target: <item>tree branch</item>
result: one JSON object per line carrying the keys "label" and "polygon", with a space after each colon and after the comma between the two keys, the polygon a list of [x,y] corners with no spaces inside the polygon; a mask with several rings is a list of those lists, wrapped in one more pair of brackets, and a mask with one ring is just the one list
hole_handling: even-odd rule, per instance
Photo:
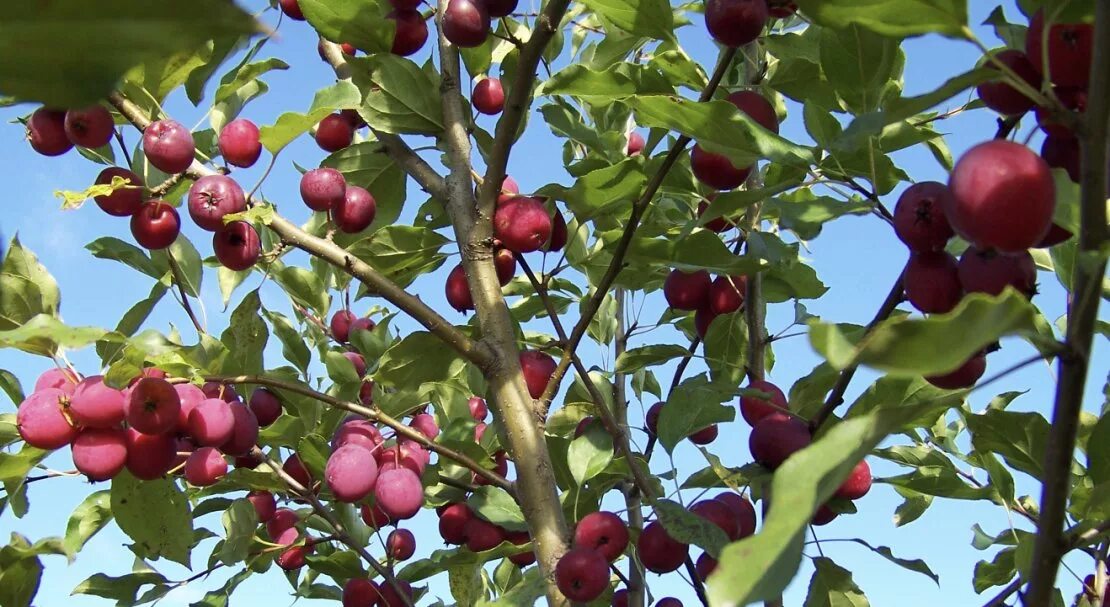
{"label": "tree branch", "polygon": [[[678,138],[634,205],[620,240],[615,248],[612,261],[600,280],[594,293],[583,305],[580,317],[564,347],[563,355],[550,382],[541,399],[545,403],[550,403],[558,386],[571,364],[574,353],[613,283],[624,266],[624,260],[636,231],[643,216],[669,171],[684,152],[692,138],[684,135]],[[721,52],[713,75],[699,98],[703,102],[711,99],[738,51],[736,48],[725,48]]]}
{"label": "tree branch", "polygon": [[199,335],[206,334],[206,331],[194,312],[189,302],[187,294],[184,287],[184,279],[179,265],[171,252],[167,248],[166,253],[167,260],[173,277],[173,281],[177,287],[181,298],[181,303],[183,308]]}
{"label": "tree branch", "polygon": [[[636,558],[629,558],[628,573],[624,579],[628,593],[628,607],[643,607],[645,603],[644,582],[644,571],[641,563]],[[643,529],[642,502],[634,483],[624,481],[621,486],[625,499],[629,528],[632,533],[637,534]],[[618,360],[627,351],[627,320],[625,316],[625,304],[626,294],[623,288],[617,288],[616,293],[616,314],[618,325],[614,343],[614,360]],[[627,376],[621,372],[614,375],[614,400],[617,412],[618,420],[623,428],[629,428],[628,407],[626,388]]]}

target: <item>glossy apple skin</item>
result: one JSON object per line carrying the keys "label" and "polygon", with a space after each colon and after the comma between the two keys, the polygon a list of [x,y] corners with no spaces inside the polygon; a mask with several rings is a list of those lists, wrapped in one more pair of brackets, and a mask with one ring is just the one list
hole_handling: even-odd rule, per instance
{"label": "glossy apple skin", "polygon": [[216,174],[205,176],[196,181],[190,189],[187,202],[190,216],[196,225],[204,230],[213,232],[224,228],[223,217],[229,214],[238,213],[246,210],[246,197],[244,192],[236,181],[225,175]]}
{"label": "glossy apple skin", "polygon": [[351,145],[354,135],[354,129],[349,121],[340,114],[336,113],[325,117],[318,125],[315,135],[315,139],[320,148],[328,152],[336,152]]}
{"label": "glossy apple skin", "polygon": [[907,264],[903,274],[904,287],[907,300],[919,311],[929,314],[945,313],[953,309],[963,297],[963,290],[959,281],[956,259],[945,251],[913,254]]}
{"label": "glossy apple skin", "polygon": [[66,112],[64,127],[67,136],[72,143],[87,148],[98,148],[108,144],[111,140],[115,130],[115,124],[109,111],[101,105],[89,106],[91,107]]}
{"label": "glossy apple skin", "polygon": [[743,184],[751,172],[753,167],[736,167],[726,156],[706,151],[699,145],[695,143],[690,156],[691,168],[696,178],[706,185],[719,190],[730,190],[738,187]]}
{"label": "glossy apple skin", "polygon": [[227,268],[234,271],[244,271],[255,265],[261,255],[261,243],[259,235],[254,226],[247,222],[241,221],[235,221],[223,227],[213,235],[213,246],[216,257]]}
{"label": "glossy apple skin", "polygon": [[475,85],[471,100],[475,109],[481,113],[488,115],[494,115],[498,114],[503,110],[505,99],[505,94],[501,81],[496,78],[484,78]]}
{"label": "glossy apple skin", "polygon": [[95,182],[99,185],[110,184],[114,177],[121,177],[129,182],[124,188],[118,189],[106,196],[96,196],[94,200],[99,208],[110,215],[118,217],[128,217],[134,215],[143,204],[143,183],[140,177],[134,173],[126,169],[118,167],[108,167],[101,171]]}
{"label": "glossy apple skin", "polygon": [[472,48],[482,45],[488,36],[490,27],[490,17],[483,0],[450,0],[442,18],[442,27],[444,36],[454,45],[465,48]]}
{"label": "glossy apple skin", "polygon": [[181,223],[180,218],[175,208],[162,201],[154,200],[144,203],[140,208],[131,218],[131,231],[136,241],[142,246],[151,250],[164,249],[173,244],[180,232]]}
{"label": "glossy apple skin", "polygon": [[944,213],[944,209],[951,204],[951,193],[947,185],[938,182],[927,181],[914,184],[905,190],[896,204],[893,222],[896,235],[912,252],[938,251],[944,248],[954,233]]}
{"label": "glossy apple skin", "polygon": [[[995,80],[978,85],[977,92],[979,97],[987,107],[1003,115],[1010,116],[1022,114],[1033,108],[1036,103],[1004,80]],[[1019,76],[1035,90],[1040,90],[1040,83],[1041,77],[1028,57],[1023,51],[1008,49],[995,55],[994,59],[1003,64]],[[993,61],[988,61],[983,67],[998,69]]]}
{"label": "glossy apple skin", "polygon": [[1042,62],[1045,50],[1044,43],[1044,10],[1038,10],[1031,19],[1026,38],[1026,54],[1038,72],[1048,75],[1054,85],[1086,87],[1088,83],[1091,69],[1093,51],[1094,29],[1092,25],[1058,23],[1049,28],[1048,37],[1047,64]]}
{"label": "glossy apple skin", "polygon": [[229,123],[221,130],[218,140],[218,146],[223,157],[231,165],[243,168],[248,168],[254,165],[260,157],[262,149],[259,129],[252,121],[240,118]]}
{"label": "glossy apple skin", "polygon": [[195,143],[192,135],[188,128],[176,121],[167,119],[154,122],[147,126],[143,134],[143,150],[150,163],[163,172],[174,174],[183,172],[193,163],[195,152]]}
{"label": "glossy apple skin", "polygon": [[299,186],[302,199],[309,208],[315,211],[327,211],[344,201],[347,186],[345,178],[338,170],[326,167],[310,170],[302,175]]}
{"label": "glossy apple skin", "polygon": [[770,16],[766,0],[708,0],[705,4],[705,20],[708,31],[715,40],[723,45],[736,48],[754,41],[762,32]]}
{"label": "glossy apple skin", "polygon": [[52,157],[61,155],[72,149],[73,144],[68,137],[65,130],[65,112],[42,107],[32,113],[27,123],[27,138],[32,148],[41,155]]}
{"label": "glossy apple skin", "polygon": [[391,52],[396,55],[403,56],[409,56],[416,53],[425,45],[429,34],[426,22],[420,12],[416,10],[404,10],[399,8],[390,12],[386,17],[396,22],[395,36],[392,43]]}

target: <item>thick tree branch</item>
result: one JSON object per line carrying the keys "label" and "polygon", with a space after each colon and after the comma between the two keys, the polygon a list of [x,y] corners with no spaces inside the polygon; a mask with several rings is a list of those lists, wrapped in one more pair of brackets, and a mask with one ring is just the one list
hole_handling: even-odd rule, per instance
{"label": "thick tree branch", "polygon": [[[486,468],[468,456],[430,440],[421,433],[379,410],[333,397],[299,384],[257,375],[243,375],[239,376],[206,376],[204,380],[226,384],[248,384],[268,387],[299,394],[328,405],[360,416],[388,427],[401,436],[420,445],[426,449],[455,462],[483,477],[493,485],[512,493],[513,489],[512,484],[502,476]],[[170,383],[188,383],[188,378],[170,378]]]}
{"label": "thick tree branch", "polygon": [[494,139],[488,159],[486,171],[479,195],[479,206],[482,216],[491,217],[496,199],[505,178],[509,156],[521,125],[531,105],[533,85],[543,53],[551,39],[558,30],[561,21],[570,4],[570,0],[549,0],[543,10],[536,18],[531,36],[520,52],[517,61],[516,76],[508,91],[503,110],[495,129]]}
{"label": "thick tree branch", "polygon": [[[383,132],[375,129],[371,125],[370,130],[385,149],[388,156],[403,170],[408,174],[426,191],[438,200],[446,200],[446,188],[444,179],[398,135]],[[326,60],[333,68],[338,78],[342,80],[349,80],[351,76],[351,68],[339,45],[321,38],[320,43]]]}
{"label": "thick tree branch", "polygon": [[1110,136],[1110,2],[1097,2],[1096,20],[1088,106],[1081,134],[1082,171],[1081,180],[1079,241],[1066,329],[1065,351],[1060,358],[1060,368],[1051,428],[1045,453],[1039,530],[1035,542],[1029,587],[1022,601],[1030,607],[1049,604],[1061,559],[1066,549],[1062,536],[1071,478],[1078,424],[1091,354],[1092,340],[1100,302],[1100,293],[1107,263],[1102,248],[1106,240],[1107,220],[1105,205],[1107,188],[1108,140]]}
{"label": "thick tree branch", "polygon": [[[516,466],[518,500],[530,531],[538,564],[546,580],[545,593],[550,606],[560,607],[569,604],[554,582],[555,566],[569,547],[569,532],[558,497],[557,486],[541,420],[537,420],[521,369],[514,322],[505,303],[493,261],[492,213],[479,213],[475,206],[471,179],[470,142],[467,130],[469,117],[464,111],[462,102],[459,51],[444,37],[442,26],[438,28],[441,72],[441,95],[444,123],[441,139],[450,172],[447,178],[447,207],[454,229],[483,341],[493,354],[493,362],[484,368],[497,417],[505,431],[505,443]],[[518,68],[520,74],[530,73],[534,77],[535,65],[528,66],[522,53]],[[442,19],[448,0],[440,0],[436,19]],[[539,53],[543,48],[536,38],[536,48],[524,51]]]}
{"label": "thick tree branch", "polygon": [[[364,283],[372,293],[382,297],[411,316],[431,332],[441,338],[471,362],[483,368],[493,360],[485,348],[472,340],[417,297],[413,296],[373,268],[331,241],[311,235],[275,213],[268,227],[281,237],[282,241],[318,257],[349,274]],[[111,93],[108,100],[142,132],[151,122],[138,107],[118,93]],[[194,179],[217,173],[195,160],[184,174]]]}
{"label": "thick tree branch", "polygon": [[309,502],[312,506],[315,512],[329,523],[335,531],[335,538],[344,543],[353,550],[379,575],[396,590],[397,594],[407,607],[412,607],[413,603],[390,569],[382,565],[360,544],[353,539],[347,531],[344,525],[330,509],[322,503],[311,489],[302,485],[282,468],[281,464],[266,456],[258,447],[254,447],[249,454],[257,460],[264,461],[281,480],[289,487],[291,491]]}
{"label": "thick tree branch", "polygon": [[[571,364],[574,353],[617,276],[624,268],[624,260],[640,222],[643,216],[669,171],[684,152],[692,138],[683,135],[676,140],[656,172],[649,181],[644,191],[633,207],[623,233],[614,250],[612,261],[599,282],[593,295],[583,304],[580,317],[564,346],[564,350],[553,377],[541,399],[543,403],[550,403],[558,386]],[[703,102],[711,99],[738,51],[734,48],[726,48],[721,52],[713,75],[698,100]]]}

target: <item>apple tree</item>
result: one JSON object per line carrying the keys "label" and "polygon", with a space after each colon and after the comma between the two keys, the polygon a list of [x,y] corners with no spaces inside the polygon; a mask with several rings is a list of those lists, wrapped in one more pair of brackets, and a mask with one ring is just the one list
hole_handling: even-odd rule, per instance
{"label": "apple tree", "polygon": [[[74,591],[127,605],[154,603],[180,584],[159,573],[160,561],[194,566],[193,582],[222,567],[236,573],[201,604],[225,604],[247,576],[285,574],[294,596],[339,600],[344,605],[681,605],[652,586],[658,575],[682,577],[704,605],[777,604],[807,555],[815,565],[806,605],[868,605],[848,568],[806,552],[807,530],[853,513],[873,484],[869,460],[897,464],[906,473],[881,480],[907,500],[898,515],[908,525],[936,499],[988,501],[1019,520],[1011,530],[977,539],[999,551],[969,574],[988,605],[1105,605],[1110,527],[1110,417],[1082,404],[1095,334],[1105,336],[1106,203],[1110,104],[1110,2],[1021,0],[1015,20],[999,7],[989,20],[1006,44],[992,49],[969,28],[967,0],[704,0],[547,0],[533,13],[511,0],[272,0],[249,11],[230,1],[55,0],[11,3],[0,11],[0,94],[19,110],[29,149],[46,157],[78,153],[94,165],[86,182],[61,192],[65,213],[106,213],[129,223],[132,241],[102,237],[86,248],[148,277],[151,287],[113,326],[71,326],[62,319],[60,285],[17,236],[7,243],[0,269],[0,344],[56,363],[38,378],[0,371],[0,385],[18,408],[0,416],[0,511],[9,523],[27,514],[35,482],[61,474],[84,476],[90,492],[59,537],[29,538],[17,531],[0,551],[0,606],[32,605],[49,555],[76,558],[90,537],[114,521],[140,566],[128,574],[110,563]],[[829,292],[803,254],[825,224],[852,215],[883,223],[909,257],[885,295]],[[976,44],[982,56],[930,92],[905,95],[904,41],[927,35],[938,44]],[[267,93],[266,76],[296,61],[321,61],[336,81],[266,125],[252,121],[251,102]],[[795,309],[794,323],[823,361],[791,386],[770,380],[781,327],[767,327],[767,310]],[[566,172],[525,193],[506,168],[537,169],[513,150],[527,129],[549,129]],[[1057,370],[1051,415],[1011,410],[1007,379],[1021,367],[1048,362]],[[952,159],[937,124],[956,113],[973,113],[998,128],[996,136]],[[803,302],[844,296],[877,311],[866,327],[812,316]],[[947,181],[914,181],[890,155],[915,146],[929,151],[950,171]],[[226,331],[211,333],[197,308],[204,279],[217,281],[230,310]],[[269,55],[275,38],[290,30],[315,32],[320,58]],[[1058,281],[1067,292],[1067,316],[1051,323],[1038,306],[1037,281]],[[701,66],[679,45],[678,28],[696,29],[716,42],[717,61]],[[1060,560],[1074,550],[1090,559],[1079,596],[1059,590]],[[209,120],[192,130],[162,108],[181,89]],[[168,293],[183,307],[191,328],[145,326]],[[1023,364],[985,373],[1001,338],[1029,352]],[[322,151],[306,168],[281,155],[299,137],[313,137]],[[665,457],[683,443],[695,445],[704,467],[679,469]],[[935,578],[929,565],[859,541],[895,565]],[[299,192],[262,190],[269,176],[299,171]],[[439,538],[405,524],[423,509],[436,510]],[[659,320],[640,319],[630,311],[648,300],[666,304]],[[43,473],[45,459],[60,449],[75,471]],[[1041,485],[1039,497],[1017,497],[1017,472]],[[78,369],[65,352],[88,348],[100,364]],[[779,134],[782,121],[802,123],[808,139],[795,142]],[[981,412],[967,404],[976,389],[999,395]],[[450,309],[433,309],[425,288],[441,285]],[[876,372],[874,382],[848,393],[861,366]],[[641,330],[641,323],[673,328],[680,341]],[[745,466],[722,464],[746,440]],[[253,185],[237,175],[255,165],[266,169]],[[443,545],[427,558],[413,559],[417,544]],[[436,576],[448,579],[449,594],[427,591]],[[214,513],[223,527],[197,527],[197,519]],[[409,180],[427,196],[406,197]]]}

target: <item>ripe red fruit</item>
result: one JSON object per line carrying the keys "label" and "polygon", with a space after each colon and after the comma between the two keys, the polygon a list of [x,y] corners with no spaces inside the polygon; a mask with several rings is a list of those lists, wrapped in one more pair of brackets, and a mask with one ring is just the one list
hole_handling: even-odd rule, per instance
{"label": "ripe red fruit", "polygon": [[956,369],[946,374],[925,377],[926,381],[935,386],[944,389],[955,390],[973,387],[986,370],[986,356],[984,351],[974,355]]}
{"label": "ripe red fruit", "polygon": [[574,433],[574,437],[577,438],[586,432],[592,424],[598,420],[592,416],[587,416],[580,420],[575,429]]}
{"label": "ripe red fruit", "polygon": [[[717,233],[721,233],[735,226],[722,216],[718,216],[705,222],[702,226],[706,229]],[[697,216],[699,221],[710,208],[710,203],[716,199],[717,193],[714,192],[708,195],[705,200],[698,203]]]}
{"label": "ripe red fruit", "polygon": [[[1051,110],[1043,106],[1039,106],[1034,109],[1038,125],[1045,133],[1054,137],[1067,138],[1075,138],[1076,135],[1071,128],[1056,118]],[[1056,96],[1066,109],[1080,113],[1085,113],[1087,104],[1087,93],[1086,89],[1074,87],[1065,87],[1057,86],[1054,90]]]}
{"label": "ripe red fruit", "polygon": [[1078,183],[1080,179],[1080,168],[1081,164],[1079,144],[1078,138],[1070,137],[1056,137],[1049,135],[1044,138],[1041,149],[1041,156],[1050,167],[1065,169],[1072,181]]}
{"label": "ripe red fruit", "polygon": [[305,18],[299,6],[298,0],[279,0],[280,7],[283,13],[290,18],[299,21],[304,21]]}
{"label": "ripe red fruit", "polygon": [[494,236],[501,241],[504,247],[520,254],[539,250],[550,239],[552,232],[552,219],[542,202],[535,198],[518,196],[496,208],[494,219]]}
{"label": "ripe red fruit", "polygon": [[246,455],[257,443],[260,429],[258,421],[251,409],[242,403],[229,404],[234,421],[231,437],[220,446],[220,450],[227,455],[236,456]]}
{"label": "ripe red fruit", "polygon": [[550,356],[543,352],[532,350],[525,350],[520,353],[519,360],[528,390],[533,399],[540,398],[544,392],[557,367],[556,361]]}
{"label": "ripe red fruit", "polygon": [[1037,244],[1035,248],[1049,248],[1066,241],[1074,236],[1071,232],[1054,223],[1050,228],[1048,234]]}
{"label": "ripe red fruit", "polygon": [[439,434],[440,430],[433,415],[425,413],[421,413],[414,416],[409,425],[430,440],[434,440]]}
{"label": "ripe red fruit", "polygon": [[743,303],[746,293],[747,281],[746,276],[718,276],[711,285],[708,297],[709,308],[715,314],[727,314],[739,310]]}
{"label": "ripe red fruit", "polygon": [[679,599],[672,597],[666,597],[661,599],[656,603],[655,607],[683,607],[683,603]]}
{"label": "ripe red fruit", "polygon": [[751,90],[740,90],[728,95],[727,100],[757,123],[773,133],[779,133],[779,121],[773,106],[762,94]]}
{"label": "ripe red fruit", "polygon": [[379,475],[374,491],[375,501],[384,513],[394,520],[403,520],[413,517],[420,509],[423,504],[423,488],[419,477],[411,470],[403,467],[384,471]]}
{"label": "ripe red fruit", "polygon": [[285,550],[275,559],[275,563],[285,571],[292,571],[302,568],[306,563],[306,556],[312,553],[314,550],[313,546],[307,545],[293,546]]}
{"label": "ripe red fruit", "polygon": [[172,385],[163,379],[152,377],[141,378],[131,389],[129,398],[126,405],[126,418],[129,425],[138,431],[147,434],[160,434],[168,432],[176,427],[180,411],[180,397]]}
{"label": "ripe red fruit", "polygon": [[789,408],[785,394],[773,383],[763,380],[754,380],[746,388],[770,394],[766,399],[756,396],[741,396],[739,408],[744,419],[749,425],[753,426],[764,418],[776,412],[781,412]]}
{"label": "ripe red fruit", "polygon": [[488,115],[494,115],[498,114],[503,110],[505,99],[505,93],[500,79],[488,77],[477,82],[474,87],[471,100],[475,109],[481,113]]}
{"label": "ripe red fruit", "polygon": [[708,303],[711,281],[708,271],[700,270],[688,273],[674,268],[669,274],[664,283],[663,289],[664,295],[670,307],[680,310],[697,310],[704,307]]}
{"label": "ripe red fruit", "polygon": [[214,484],[227,473],[228,465],[222,454],[215,447],[203,447],[193,452],[187,459],[184,470],[185,478],[190,484],[200,487],[210,486]]}
{"label": "ripe red fruit", "polygon": [[579,547],[570,550],[562,556],[556,566],[555,579],[560,592],[570,600],[576,602],[589,602],[600,596],[608,586],[609,578],[609,567],[604,557],[593,549]]}
{"label": "ripe red fruit", "polygon": [[690,507],[690,511],[699,516],[712,523],[723,531],[728,538],[733,538],[739,535],[739,523],[735,514],[731,508],[722,502],[710,499],[697,502]]}
{"label": "ripe red fruit", "polygon": [[274,517],[276,510],[276,501],[274,495],[268,491],[260,490],[248,492],[247,498],[254,508],[260,522],[265,523],[269,521]]}
{"label": "ripe red fruit", "polygon": [[179,397],[180,403],[179,415],[176,430],[180,433],[187,433],[188,429],[188,417],[192,410],[201,402],[207,398],[203,391],[198,387],[192,384],[175,384],[174,388]]}
{"label": "ripe red fruit", "polygon": [[505,286],[513,279],[516,269],[516,260],[512,251],[504,248],[497,248],[494,254],[494,261],[496,273],[501,286]]}
{"label": "ripe red fruit", "polygon": [[378,468],[376,460],[370,451],[362,446],[354,444],[349,444],[336,449],[328,459],[325,471],[325,481],[338,500],[350,503],[361,501],[372,492],[378,477]]}
{"label": "ripe red fruit", "polygon": [[703,582],[707,580],[711,574],[715,571],[718,565],[717,560],[711,557],[709,553],[703,552],[696,561],[695,566],[695,570],[698,576]]}
{"label": "ripe red fruit", "polygon": [[764,418],[754,426],[749,438],[749,447],[754,460],[772,469],[777,468],[791,455],[809,445],[813,440],[808,425],[799,419],[780,413],[773,413]]}
{"label": "ripe red fruit", "polygon": [[639,538],[637,546],[639,556],[644,566],[650,571],[661,574],[677,570],[685,561],[688,555],[689,545],[677,541],[672,538],[659,521],[653,521],[645,527]]}
{"label": "ripe red fruit", "polygon": [[47,388],[33,392],[19,406],[16,417],[16,425],[21,438],[30,445],[42,449],[56,449],[71,443],[78,433],[67,417],[65,410],[68,405],[68,397],[61,389]]}
{"label": "ripe red fruit", "polygon": [[441,25],[444,36],[452,43],[459,47],[470,48],[482,45],[485,41],[488,35],[490,27],[490,17],[484,2],[480,0],[450,0],[443,15]]}
{"label": "ripe red fruit", "polygon": [[118,426],[125,419],[125,395],[119,390],[110,387],[103,383],[103,376],[90,376],[79,383],[75,389],[71,398],[69,412],[76,423],[84,427],[103,428]]}
{"label": "ripe red fruit", "polygon": [[358,186],[348,185],[346,189],[344,199],[333,208],[333,219],[340,230],[346,233],[358,233],[369,227],[373,221],[376,213],[376,202],[372,195],[365,189]]}
{"label": "ripe red fruit", "polygon": [[466,548],[473,552],[483,552],[495,548],[505,540],[505,533],[502,528],[477,517],[471,517],[463,527]]}
{"label": "ripe red fruit", "polygon": [[449,274],[445,286],[445,296],[450,306],[459,312],[464,312],[475,309],[466,275],[464,267],[460,264],[453,268]]}
{"label": "ripe red fruit", "polygon": [[718,436],[719,430],[717,425],[713,424],[702,429],[688,436],[688,439],[693,443],[699,445],[704,445],[712,443]]}
{"label": "ripe red fruit", "polygon": [[462,545],[466,543],[467,537],[465,532],[466,524],[475,517],[465,503],[452,503],[443,508],[439,515],[438,530],[445,543]]}
{"label": "ripe red fruit", "polygon": [[1048,232],[1055,206],[1055,186],[1048,164],[1025,146],[1004,140],[994,140],[974,146],[956,163],[949,180],[952,197],[945,208],[945,213],[955,232],[980,248],[995,248],[1005,252],[1017,252],[1034,246]]}
{"label": "ripe red fruit", "polygon": [[742,185],[751,172],[753,166],[737,167],[724,155],[706,151],[699,145],[695,143],[690,156],[691,168],[695,177],[707,186],[720,190],[730,190]]}
{"label": "ripe red fruit", "polygon": [[635,131],[629,133],[627,146],[626,147],[626,154],[631,157],[641,154],[646,144],[644,137]]}
{"label": "ripe red fruit", "polygon": [[138,244],[150,250],[163,249],[173,244],[180,232],[180,218],[175,208],[160,200],[152,200],[144,203],[132,216],[130,222],[130,228],[133,236]]}
{"label": "ripe red fruit", "polygon": [[853,469],[849,476],[840,486],[834,495],[839,498],[851,500],[856,500],[861,498],[868,493],[872,485],[872,477],[869,465],[865,460],[861,460]]}
{"label": "ripe red fruit", "polygon": [[366,374],[367,366],[364,358],[361,354],[354,352],[343,352],[342,356],[348,359],[354,367],[356,374],[361,378]]}
{"label": "ripe red fruit", "polygon": [[254,165],[261,155],[262,147],[260,140],[260,132],[257,126],[249,120],[240,118],[227,124],[221,129],[218,139],[218,146],[221,154],[228,164],[239,167],[248,168]]}
{"label": "ripe red fruit", "polygon": [[32,113],[26,125],[28,141],[34,150],[40,154],[47,156],[58,156],[72,149],[73,144],[69,139],[65,130],[65,112],[50,109],[43,107]]}
{"label": "ripe red fruit", "polygon": [[355,46],[349,43],[341,43],[340,46],[342,53],[347,56],[355,56],[359,50]]}
{"label": "ripe red fruit", "polygon": [[302,175],[300,182],[300,192],[302,199],[309,208],[315,211],[326,211],[344,202],[347,185],[342,173],[333,168],[316,168],[308,171]]}
{"label": "ripe red fruit", "polygon": [[105,212],[116,217],[132,216],[142,205],[142,188],[143,182],[138,176],[129,170],[118,167],[108,167],[101,171],[94,184],[101,185],[111,184],[113,177],[117,176],[130,181],[127,187],[118,189],[107,195],[94,197],[95,203]]}
{"label": "ripe red fruit", "polygon": [[395,21],[395,35],[392,43],[391,52],[396,55],[403,56],[409,56],[420,50],[426,42],[428,37],[428,30],[424,18],[418,10],[403,10],[399,8],[390,12],[386,17]]}
{"label": "ripe red fruit", "polygon": [[383,583],[380,587],[381,599],[380,597],[379,607],[405,607],[409,604],[413,604],[413,591],[410,583],[400,579],[395,579],[396,585],[401,587],[400,593],[391,583]]}
{"label": "ripe red fruit", "polygon": [[114,121],[109,111],[102,106],[96,105],[85,108],[67,111],[64,120],[64,129],[67,136],[73,144],[87,148],[98,148],[109,144],[115,131]]}
{"label": "ripe red fruit", "polygon": [[1094,26],[1087,24],[1074,24],[1056,23],[1049,28],[1047,36],[1047,64],[1043,63],[1044,51],[1044,17],[1043,10],[1038,10],[1032,18],[1026,36],[1026,53],[1037,71],[1049,77],[1055,85],[1087,87],[1089,79],[1093,50]]}
{"label": "ripe red fruit", "polygon": [[50,388],[58,389],[71,396],[80,380],[71,370],[54,367],[43,372],[38,378],[34,386],[34,392],[38,392]]}
{"label": "ripe red fruit", "polygon": [[352,312],[348,310],[338,310],[332,317],[329,324],[330,331],[335,339],[341,343],[347,343],[349,340],[351,325],[358,317]]}
{"label": "ripe red fruit", "polygon": [[718,315],[708,306],[704,306],[695,311],[694,319],[695,329],[699,338],[704,340],[713,321]]}
{"label": "ripe red fruit", "polygon": [[574,534],[574,546],[589,548],[595,550],[609,562],[615,562],[621,555],[627,546],[629,539],[628,529],[624,522],[615,514],[611,512],[599,511],[587,515],[578,522]]}
{"label": "ripe red fruit", "polygon": [[730,540],[735,541],[753,535],[756,527],[756,514],[755,509],[751,502],[740,494],[729,492],[717,495],[714,499],[728,507],[734,516],[737,522],[737,529],[736,536],[730,536]]}
{"label": "ripe red fruit", "polygon": [[297,454],[293,453],[284,461],[282,469],[287,474],[303,487],[312,489],[313,481],[310,473]]}
{"label": "ripe red fruit", "polygon": [[822,504],[817,510],[811,520],[811,524],[815,526],[824,526],[831,522],[840,515],[826,505]]}
{"label": "ripe red fruit", "polygon": [[509,15],[517,8],[518,0],[485,0],[485,5],[490,17],[495,18],[504,17]]}
{"label": "ripe red fruit", "polygon": [[242,221],[234,221],[220,228],[213,236],[213,247],[216,258],[225,267],[234,271],[243,271],[252,267],[258,260],[261,255],[261,242],[257,231],[250,223]]}
{"label": "ripe red fruit", "polygon": [[360,510],[361,517],[367,525],[375,529],[380,529],[394,522],[389,515],[384,512],[376,502],[372,506],[368,504],[364,504]]}
{"label": "ripe red fruit", "polygon": [[628,589],[622,588],[614,592],[611,601],[611,607],[628,607]]}
{"label": "ripe red fruit", "polygon": [[747,44],[758,38],[769,18],[769,12],[766,0],[707,0],[705,7],[706,26],[712,37],[718,42],[729,47],[739,47]]}
{"label": "ripe red fruit", "polygon": [[233,386],[229,384],[223,384],[218,382],[210,381],[203,384],[201,389],[207,398],[215,398],[223,400],[231,405],[241,400],[237,392]]}
{"label": "ripe red fruit", "polygon": [[[525,567],[535,563],[536,559],[534,550],[526,550],[526,551],[507,556],[509,560],[518,567]],[[531,538],[527,531],[521,531],[519,532],[510,532],[506,534],[507,540],[515,546],[521,546],[530,542]]]}
{"label": "ripe red fruit", "polygon": [[996,295],[1000,294],[1006,286],[1011,286],[1031,298],[1035,294],[1036,282],[1036,267],[1032,256],[1026,251],[1017,254],[1007,255],[980,250],[970,246],[959,259],[958,272],[960,283],[967,293],[980,292]]}
{"label": "ripe red fruit", "polygon": [[133,428],[128,428],[126,435],[127,455],[125,465],[132,475],[141,480],[153,480],[161,477],[174,467],[177,456],[177,439],[171,434],[160,434],[154,435],[142,433]]}
{"label": "ripe red fruit", "polygon": [[475,396],[468,399],[468,407],[471,415],[476,421],[484,421],[488,415],[488,408],[485,399]]}
{"label": "ripe red fruit", "polygon": [[380,431],[368,420],[352,416],[346,420],[336,429],[331,442],[333,450],[337,449],[344,445],[349,444],[359,445],[373,452],[377,452],[377,447],[382,444],[383,438]]}
{"label": "ripe red fruit", "polygon": [[[987,107],[1003,115],[1009,116],[1022,114],[1033,108],[1035,102],[1020,92],[1001,77],[1001,70],[999,79],[978,85],[977,92],[979,97]],[[994,59],[1006,66],[1019,76],[1035,90],[1039,90],[1041,77],[1025,53],[1018,50],[1008,49],[996,54]],[[983,64],[985,68],[998,69],[993,61],[988,61]]]}
{"label": "ripe red fruit", "polygon": [[351,337],[361,331],[373,331],[376,325],[372,319],[365,317],[356,318],[351,324],[349,333]]}
{"label": "ripe red fruit", "polygon": [[127,457],[127,445],[126,434],[121,428],[86,428],[72,441],[71,452],[75,468],[82,473],[91,481],[101,481],[111,479],[124,468]]}
{"label": "ripe red fruit", "polygon": [[557,252],[563,249],[567,243],[568,235],[568,230],[565,218],[556,210],[553,216],[552,223],[552,232],[548,241],[542,249],[546,252]]}
{"label": "ripe red fruit", "polygon": [[266,524],[267,532],[270,538],[276,542],[287,531],[294,528],[299,522],[299,518],[296,512],[287,508],[277,508]]}
{"label": "ripe red fruit", "polygon": [[336,152],[350,146],[353,140],[354,128],[341,114],[335,113],[324,118],[317,126],[315,139],[320,148],[329,152]]}
{"label": "ripe red fruit", "polygon": [[659,417],[661,413],[664,403],[662,402],[657,402],[649,408],[646,414],[646,428],[650,436],[656,436]]}
{"label": "ripe red fruit", "polygon": [[231,409],[231,405],[221,399],[209,398],[196,405],[189,414],[188,421],[188,432],[198,445],[205,446],[217,447],[223,444],[231,437],[234,427],[234,415]]}
{"label": "ripe red fruit", "polygon": [[950,311],[962,300],[963,293],[958,276],[956,259],[945,251],[912,254],[905,268],[903,278],[906,297],[915,308],[924,313],[945,313]]}
{"label": "ripe red fruit", "polygon": [[386,551],[394,560],[403,561],[412,557],[415,552],[416,546],[416,541],[412,532],[406,529],[396,529],[388,535],[386,542]]}
{"label": "ripe red fruit", "polygon": [[378,603],[380,596],[379,586],[374,582],[366,579],[358,578],[352,578],[345,584],[342,596],[342,607],[375,607]]}
{"label": "ripe red fruit", "polygon": [[175,121],[167,119],[153,122],[144,130],[143,141],[143,150],[150,163],[161,171],[172,174],[184,172],[193,162],[195,153],[195,145],[193,137],[187,127]]}
{"label": "ripe red fruit", "polygon": [[499,195],[496,202],[496,206],[500,206],[520,195],[520,188],[516,181],[511,176],[506,176],[502,183],[501,193]]}
{"label": "ripe red fruit", "polygon": [[914,252],[925,252],[942,250],[954,233],[943,210],[952,203],[950,191],[946,185],[938,182],[927,181],[915,184],[906,189],[900,197],[895,208],[893,218],[895,232],[899,239]]}

